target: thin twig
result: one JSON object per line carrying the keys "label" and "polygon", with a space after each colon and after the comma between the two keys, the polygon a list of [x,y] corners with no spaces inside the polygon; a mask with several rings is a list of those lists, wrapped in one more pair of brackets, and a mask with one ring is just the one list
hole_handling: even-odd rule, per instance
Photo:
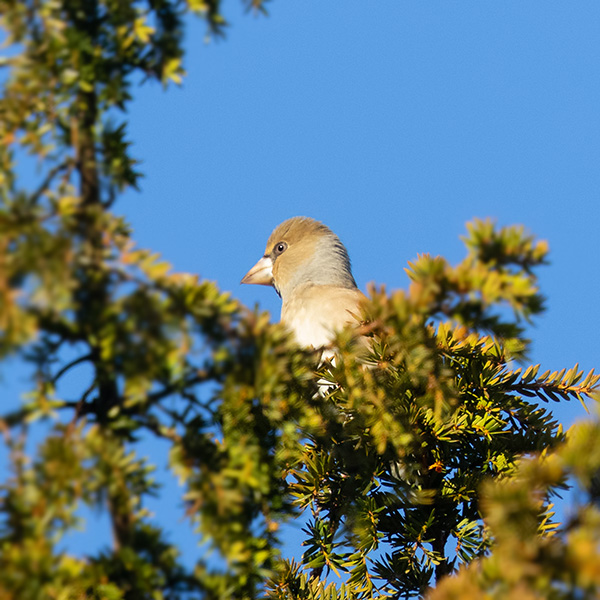
{"label": "thin twig", "polygon": [[73,367],[84,362],[91,360],[93,357],[91,353],[80,357],[69,363],[60,369],[54,376],[51,381],[54,384],[69,370]]}
{"label": "thin twig", "polygon": [[40,197],[49,187],[53,179],[61,172],[68,169],[70,167],[72,167],[72,159],[70,158],[64,162],[58,165],[51,169],[46,177],[33,195],[29,199],[31,205],[36,204]]}
{"label": "thin twig", "polygon": [[88,397],[97,386],[96,379],[91,384],[86,390],[80,399],[76,402],[74,407],[75,411],[72,419],[69,424],[69,431],[73,428],[80,417],[84,414],[82,410],[86,401]]}

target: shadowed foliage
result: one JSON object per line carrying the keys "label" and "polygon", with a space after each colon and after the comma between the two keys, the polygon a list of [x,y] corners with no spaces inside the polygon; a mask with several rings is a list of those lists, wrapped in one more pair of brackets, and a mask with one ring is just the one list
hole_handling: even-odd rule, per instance
{"label": "shadowed foliage", "polygon": [[[183,75],[182,30],[190,12],[204,19],[211,35],[222,35],[226,25],[217,0],[118,0],[0,0],[0,13],[9,51],[0,61],[5,70],[0,107],[0,358],[17,357],[32,373],[30,389],[17,409],[0,413],[0,427],[11,470],[0,481],[0,597],[8,599],[219,599],[242,598],[319,599],[389,597],[595,598],[600,588],[599,424],[591,419],[565,433],[550,412],[548,403],[597,396],[600,377],[574,367],[551,373],[526,365],[528,344],[522,325],[544,310],[535,272],[545,262],[548,247],[518,227],[497,228],[490,220],[468,223],[465,259],[454,267],[441,257],[422,256],[409,264],[410,288],[392,293],[373,287],[360,330],[339,332],[336,363],[319,364],[319,354],[295,347],[285,330],[194,275],[176,273],[153,252],[138,247],[126,222],[114,210],[119,195],[141,177],[130,151],[124,109],[130,105],[132,82],[142,79],[179,83]],[[176,544],[147,509],[147,499],[162,492],[153,477],[154,467],[139,455],[140,440],[157,437],[168,450],[171,469],[183,484],[182,503],[207,553],[192,570],[185,567]],[[70,553],[62,542],[79,525],[82,506],[108,513],[112,530],[112,546],[83,555]],[[580,487],[579,501],[563,524],[553,521],[552,497],[570,481]],[[296,521],[304,526],[304,551],[292,560],[282,558],[282,525]],[[40,163],[40,182],[31,190],[19,179],[15,162],[27,151]],[[83,368],[90,375],[73,396],[65,396],[65,377]],[[369,338],[368,357],[356,337]],[[260,0],[247,6],[264,11]]]}

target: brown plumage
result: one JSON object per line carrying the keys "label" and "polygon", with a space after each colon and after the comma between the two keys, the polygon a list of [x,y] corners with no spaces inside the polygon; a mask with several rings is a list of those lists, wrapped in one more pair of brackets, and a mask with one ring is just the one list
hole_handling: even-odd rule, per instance
{"label": "brown plumage", "polygon": [[244,277],[242,283],[269,285],[274,287],[282,299],[281,321],[292,330],[298,343],[304,346],[324,347],[332,341],[334,332],[355,321],[360,314],[360,305],[365,297],[357,287],[351,272],[351,266],[347,251],[339,239],[328,227],[313,219],[305,217],[294,217],[280,224],[269,237],[264,255]]}

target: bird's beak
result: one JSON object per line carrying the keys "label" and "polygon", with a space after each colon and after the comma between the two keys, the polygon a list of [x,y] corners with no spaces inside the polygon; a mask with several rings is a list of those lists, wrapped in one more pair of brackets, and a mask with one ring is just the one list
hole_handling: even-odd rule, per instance
{"label": "bird's beak", "polygon": [[241,281],[242,284],[256,284],[269,286],[273,285],[273,271],[272,273],[273,263],[271,257],[267,256],[264,256],[248,271]]}

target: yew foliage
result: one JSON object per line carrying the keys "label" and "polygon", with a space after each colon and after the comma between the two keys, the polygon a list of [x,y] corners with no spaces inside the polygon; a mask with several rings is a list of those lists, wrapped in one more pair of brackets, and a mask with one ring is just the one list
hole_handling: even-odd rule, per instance
{"label": "yew foliage", "polygon": [[[2,26],[8,40],[0,108],[0,358],[17,357],[32,370],[30,390],[16,410],[2,410],[0,428],[10,468],[0,482],[0,597],[9,599],[344,598],[407,597],[431,593],[431,598],[497,597],[594,598],[600,589],[599,424],[591,419],[565,433],[553,417],[548,404],[596,395],[600,377],[574,367],[551,373],[526,365],[527,345],[522,325],[544,309],[535,274],[546,258],[548,248],[518,227],[498,228],[486,220],[468,224],[465,259],[455,267],[440,257],[422,256],[409,265],[410,289],[392,293],[373,287],[360,330],[339,332],[336,364],[320,364],[317,354],[294,347],[285,329],[250,311],[211,283],[174,271],[153,252],[138,247],[126,222],[113,210],[120,193],[138,182],[137,162],[130,154],[124,110],[130,103],[132,82],[145,78],[178,83],[183,75],[181,34],[187,13],[197,13],[215,36],[226,26],[217,0],[148,0],[0,0]],[[139,449],[140,439],[160,439],[182,488],[187,517],[210,554],[188,570],[163,521],[147,513],[147,497],[162,493]],[[61,542],[79,523],[83,505],[107,512],[112,528],[112,547],[74,556]],[[567,523],[553,520],[552,497],[570,481],[584,490]],[[303,523],[304,545],[293,560],[282,559],[283,533],[290,522]],[[43,173],[33,189],[18,177],[17,162],[26,150],[35,156]],[[65,396],[64,379],[79,368],[92,374],[75,395]],[[369,338],[368,357],[356,343],[357,334]],[[45,433],[35,446],[29,443],[32,431]]]}

